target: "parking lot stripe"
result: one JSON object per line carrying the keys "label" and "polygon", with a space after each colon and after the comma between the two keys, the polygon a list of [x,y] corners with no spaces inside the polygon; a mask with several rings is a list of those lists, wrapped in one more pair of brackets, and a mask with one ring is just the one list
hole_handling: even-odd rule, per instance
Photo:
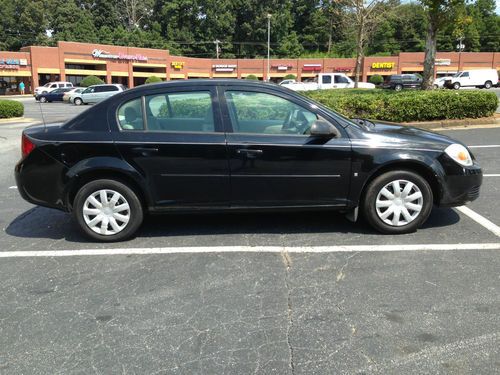
{"label": "parking lot stripe", "polygon": [[466,146],[468,147],[471,148],[500,148],[500,145],[474,145],[470,146]]}
{"label": "parking lot stripe", "polygon": [[489,220],[477,213],[469,208],[465,206],[455,207],[456,211],[457,210],[470,218],[475,221],[482,226],[490,231],[497,236],[500,237],[500,227],[495,224]]}
{"label": "parking lot stripe", "polygon": [[500,243],[470,243],[466,244],[430,244],[410,245],[406,244],[392,245],[363,245],[341,246],[303,246],[297,247],[289,246],[229,246],[195,247],[174,247],[152,248],[128,248],[106,249],[62,250],[22,251],[10,251],[0,252],[0,258],[43,257],[62,257],[85,256],[140,255],[183,254],[220,253],[325,253],[348,252],[381,252],[436,251],[479,250],[500,250]]}
{"label": "parking lot stripe", "polygon": [[483,177],[500,177],[500,174],[483,174]]}

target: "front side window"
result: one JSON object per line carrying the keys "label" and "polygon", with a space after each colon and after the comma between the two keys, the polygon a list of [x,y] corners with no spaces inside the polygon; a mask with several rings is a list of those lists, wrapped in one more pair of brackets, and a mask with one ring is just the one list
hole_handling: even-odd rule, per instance
{"label": "front side window", "polygon": [[463,72],[461,77],[464,78],[468,78],[469,76],[469,72]]}
{"label": "front side window", "polygon": [[335,76],[335,83],[349,83],[348,79],[346,77],[340,76]]}
{"label": "front side window", "polygon": [[118,111],[118,119],[119,125],[122,130],[143,130],[144,128],[142,105],[141,98],[137,98],[121,105]]}
{"label": "front side window", "polygon": [[211,93],[206,91],[194,91],[192,92],[164,93],[156,95],[146,96],[146,113],[148,126],[148,130],[161,131],[186,132],[214,132],[215,130]]}
{"label": "front side window", "polygon": [[237,133],[272,134],[279,134],[302,135],[309,134],[310,127],[318,118],[316,114],[286,99],[273,95],[265,93],[238,91],[226,91],[225,96],[232,125],[233,131]]}

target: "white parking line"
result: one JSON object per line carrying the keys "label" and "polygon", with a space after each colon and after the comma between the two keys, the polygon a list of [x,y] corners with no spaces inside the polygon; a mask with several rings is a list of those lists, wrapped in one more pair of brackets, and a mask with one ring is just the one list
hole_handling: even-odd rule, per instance
{"label": "white parking line", "polygon": [[365,245],[343,246],[322,246],[300,247],[274,246],[223,246],[201,247],[174,247],[152,248],[138,248],[98,249],[70,250],[24,251],[10,251],[0,252],[0,258],[39,257],[58,257],[118,255],[148,255],[181,254],[222,253],[325,253],[348,252],[388,252],[429,251],[479,250],[500,250],[500,243],[471,243],[467,244],[431,244],[409,245],[405,244],[395,245]]}
{"label": "white parking line", "polygon": [[11,186],[7,189],[17,189],[17,186]]}
{"label": "white parking line", "polygon": [[466,147],[473,148],[500,148],[500,145],[470,145],[472,146],[468,146]]}
{"label": "white parking line", "polygon": [[473,220],[497,236],[500,237],[500,227],[495,224],[489,220],[477,213],[469,208],[465,206],[462,206],[454,208],[459,211]]}
{"label": "white parking line", "polygon": [[483,177],[500,177],[500,174],[483,174]]}

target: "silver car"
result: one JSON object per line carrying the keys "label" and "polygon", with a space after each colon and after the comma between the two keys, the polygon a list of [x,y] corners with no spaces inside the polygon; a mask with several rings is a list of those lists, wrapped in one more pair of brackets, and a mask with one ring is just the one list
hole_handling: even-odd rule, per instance
{"label": "silver car", "polygon": [[71,97],[72,101],[75,105],[87,104],[92,103],[97,103],[106,99],[127,89],[125,86],[120,84],[102,84],[90,86],[80,93],[76,94]]}

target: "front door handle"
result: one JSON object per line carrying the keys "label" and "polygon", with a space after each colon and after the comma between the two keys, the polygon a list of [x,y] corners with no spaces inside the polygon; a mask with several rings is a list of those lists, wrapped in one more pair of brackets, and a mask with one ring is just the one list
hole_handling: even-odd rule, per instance
{"label": "front door handle", "polygon": [[257,149],[238,149],[237,148],[236,153],[240,155],[244,155],[249,159],[254,159],[258,157],[259,155],[263,154],[263,150]]}

